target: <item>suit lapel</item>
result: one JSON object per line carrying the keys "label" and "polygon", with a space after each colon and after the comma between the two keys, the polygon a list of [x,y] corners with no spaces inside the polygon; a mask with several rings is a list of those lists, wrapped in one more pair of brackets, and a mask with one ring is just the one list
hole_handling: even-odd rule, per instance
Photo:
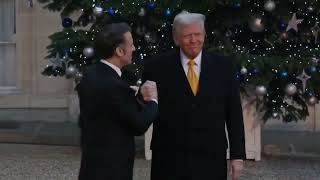
{"label": "suit lapel", "polygon": [[202,53],[201,66],[201,70],[199,80],[199,89],[196,97],[199,98],[204,97],[204,99],[209,92],[210,94],[210,71],[212,71],[212,67],[213,68],[210,61],[211,61],[210,57],[204,52]]}
{"label": "suit lapel", "polygon": [[[176,51],[175,57],[174,58],[172,62],[176,63],[171,66],[172,67],[173,67],[172,71],[173,73],[173,77],[175,77],[176,81],[174,82],[179,83],[179,84],[175,87],[180,88],[179,92],[184,92],[185,95],[192,98],[196,98],[198,99],[202,97],[206,98],[206,94],[210,93],[210,73],[212,66],[211,60],[209,55],[203,51],[201,59],[201,70],[199,80],[199,88],[198,92],[196,96],[194,96],[183,67],[181,63],[181,59],[179,51]],[[178,67],[178,70],[175,68]]]}
{"label": "suit lapel", "polygon": [[175,82],[177,86],[175,87],[182,88],[177,91],[183,93],[184,95],[190,97],[194,97],[193,93],[190,86],[187,78],[185,72],[181,63],[180,51],[176,51],[175,57],[174,58],[172,62],[174,62],[174,65],[170,67],[172,67],[173,77],[175,77],[176,81]]}

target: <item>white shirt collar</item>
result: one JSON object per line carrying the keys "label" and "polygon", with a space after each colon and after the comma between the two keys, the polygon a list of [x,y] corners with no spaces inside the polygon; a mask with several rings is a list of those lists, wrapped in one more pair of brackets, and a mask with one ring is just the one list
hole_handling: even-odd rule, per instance
{"label": "white shirt collar", "polygon": [[[202,52],[201,50],[197,57],[194,58],[195,65],[194,68],[197,75],[199,77],[201,69],[201,62]],[[181,49],[180,48],[180,52],[181,62],[186,74],[187,74],[188,68],[188,64],[187,64],[190,59],[185,55]]]}
{"label": "white shirt collar", "polygon": [[116,71],[116,72],[119,76],[120,78],[122,74],[121,69],[109,62],[103,59],[101,59],[101,62],[109,66],[114,70]]}
{"label": "white shirt collar", "polygon": [[[182,64],[186,64],[187,66],[187,64],[190,59],[185,55],[181,49],[180,48],[180,52]],[[195,64],[195,65],[200,66],[201,64],[202,51],[200,51],[200,52],[196,58],[194,58]]]}

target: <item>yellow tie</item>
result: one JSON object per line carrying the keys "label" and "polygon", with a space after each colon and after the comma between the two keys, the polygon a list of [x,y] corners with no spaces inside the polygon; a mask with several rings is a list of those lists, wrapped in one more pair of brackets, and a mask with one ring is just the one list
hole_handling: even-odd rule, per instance
{"label": "yellow tie", "polygon": [[194,67],[195,63],[193,59],[189,60],[187,64],[188,64],[188,68],[187,77],[191,88],[194,95],[196,95],[198,90],[198,79],[196,74],[194,70]]}

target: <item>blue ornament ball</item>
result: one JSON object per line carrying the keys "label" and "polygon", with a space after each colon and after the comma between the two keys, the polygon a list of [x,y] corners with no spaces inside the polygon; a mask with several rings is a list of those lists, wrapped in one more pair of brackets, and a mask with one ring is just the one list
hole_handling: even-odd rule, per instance
{"label": "blue ornament ball", "polygon": [[165,16],[169,17],[170,16],[172,15],[171,11],[168,7],[167,10],[165,12]]}
{"label": "blue ornament ball", "polygon": [[151,2],[148,4],[148,8],[151,10],[153,10],[157,7],[156,6],[155,2]]}
{"label": "blue ornament ball", "polygon": [[233,7],[233,9],[237,10],[241,8],[241,3],[239,2],[235,3],[234,3],[232,7]]}
{"label": "blue ornament ball", "polygon": [[280,75],[280,77],[285,78],[289,77],[288,76],[288,73],[284,71],[285,72],[281,72]]}
{"label": "blue ornament ball", "polygon": [[108,14],[111,16],[115,16],[115,11],[111,6],[108,11]]}
{"label": "blue ornament ball", "polygon": [[281,31],[285,31],[287,27],[287,23],[281,20],[279,24],[279,30]]}
{"label": "blue ornament ball", "polygon": [[307,75],[312,75],[312,74],[317,72],[317,67],[313,66],[310,67],[306,68],[305,67],[305,71]]}
{"label": "blue ornament ball", "polygon": [[313,73],[317,72],[317,68],[315,66],[311,66],[313,67],[310,67],[310,71]]}
{"label": "blue ornament ball", "polygon": [[73,23],[72,19],[68,17],[64,18],[63,18],[62,22],[62,26],[65,28],[71,28]]}
{"label": "blue ornament ball", "polygon": [[69,55],[71,52],[72,54],[72,48],[64,48],[63,50],[64,54]]}
{"label": "blue ornament ball", "polygon": [[251,68],[249,72],[251,74],[249,75],[255,76],[260,74],[260,73],[259,69],[255,68]]}
{"label": "blue ornament ball", "polygon": [[243,75],[239,72],[237,72],[236,77],[238,81],[242,83],[243,81],[244,83],[245,77],[244,79],[244,75]]}

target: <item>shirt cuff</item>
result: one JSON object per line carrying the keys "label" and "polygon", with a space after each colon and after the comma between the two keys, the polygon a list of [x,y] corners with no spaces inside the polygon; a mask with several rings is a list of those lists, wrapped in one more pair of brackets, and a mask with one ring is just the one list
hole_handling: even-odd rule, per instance
{"label": "shirt cuff", "polygon": [[158,104],[158,100],[154,98],[150,100],[153,101],[157,104]]}
{"label": "shirt cuff", "polygon": [[241,159],[234,159],[231,161],[236,161],[243,162],[243,160]]}

